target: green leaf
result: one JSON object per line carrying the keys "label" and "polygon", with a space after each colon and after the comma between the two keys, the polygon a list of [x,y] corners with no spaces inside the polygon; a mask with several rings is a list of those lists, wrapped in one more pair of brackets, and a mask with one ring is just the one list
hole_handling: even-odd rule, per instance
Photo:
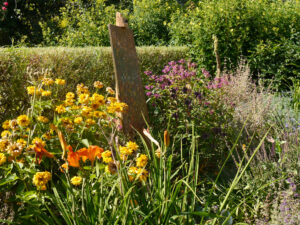
{"label": "green leaf", "polygon": [[0,186],[2,186],[9,183],[13,182],[19,179],[19,177],[15,174],[13,174],[11,175],[6,178],[0,180]]}
{"label": "green leaf", "polygon": [[90,145],[87,139],[83,139],[82,142],[86,147],[89,147]]}

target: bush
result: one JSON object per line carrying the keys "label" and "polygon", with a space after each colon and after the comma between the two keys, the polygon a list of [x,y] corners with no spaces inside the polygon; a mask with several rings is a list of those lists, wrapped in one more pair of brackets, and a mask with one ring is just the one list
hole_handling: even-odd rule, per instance
{"label": "bush", "polygon": [[167,26],[170,20],[171,15],[176,9],[179,5],[173,0],[166,1],[156,0],[149,1],[147,0],[133,0],[133,12],[130,16],[130,25],[134,31],[136,43],[140,46],[149,45],[168,45],[170,37]]}
{"label": "bush", "polygon": [[[1,108],[0,121],[4,121],[9,116],[16,116],[28,106],[28,99],[23,88],[29,85],[27,81],[30,73],[40,72],[44,69],[48,69],[52,74],[54,78],[61,77],[65,79],[69,84],[69,88],[74,88],[75,84],[84,82],[88,85],[92,85],[92,80],[100,80],[105,84],[113,87],[113,67],[110,48],[79,48],[75,49],[65,48],[33,48],[29,49],[25,48],[9,48],[0,50],[0,79],[1,83],[0,90],[0,96]],[[171,59],[175,60],[186,56],[188,51],[186,48],[160,48],[149,47],[145,48],[137,48],[138,56],[140,63],[141,71],[148,70],[159,72],[163,64],[167,63],[167,60]],[[31,71],[26,71],[28,67]]]}
{"label": "bush", "polygon": [[216,71],[213,35],[217,36],[218,42],[218,50],[223,66],[226,64],[227,68],[233,68],[237,66],[241,56],[246,57],[249,61],[251,70],[257,75],[258,73],[262,74],[268,78],[276,77],[276,81],[299,75],[299,68],[296,63],[299,62],[299,46],[299,35],[296,33],[300,30],[299,2],[291,1],[270,1],[266,0],[260,1],[238,0],[230,1],[226,0],[214,1],[201,1],[197,4],[191,3],[182,10],[178,10],[172,17],[169,27],[171,36],[171,42],[177,45],[184,45],[189,42],[193,46],[191,50],[194,56],[198,61],[200,65],[211,71]]}
{"label": "bush", "polygon": [[46,45],[78,46],[109,46],[108,24],[115,24],[115,19],[116,9],[114,5],[109,6],[105,4],[105,0],[101,0],[97,1],[68,1],[65,6],[60,9],[60,17],[53,17],[52,19],[41,24],[43,31],[44,40]]}

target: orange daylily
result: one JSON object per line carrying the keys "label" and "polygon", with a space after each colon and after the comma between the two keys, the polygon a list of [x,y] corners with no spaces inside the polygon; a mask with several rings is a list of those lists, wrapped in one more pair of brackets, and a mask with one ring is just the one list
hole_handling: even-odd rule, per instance
{"label": "orange daylily", "polygon": [[103,148],[102,148],[98,146],[89,146],[89,148],[84,148],[77,150],[79,151],[73,152],[72,146],[68,146],[68,155],[67,160],[70,166],[75,167],[79,167],[80,165],[80,161],[81,159],[84,163],[88,158],[91,162],[93,166],[96,157],[101,158],[101,153],[104,151]]}
{"label": "orange daylily", "polygon": [[104,150],[104,149],[98,146],[94,146],[90,145],[88,149],[87,148],[83,148],[77,151],[78,155],[80,156],[83,162],[85,162],[88,158],[91,162],[93,166],[94,162],[94,161],[96,157],[101,158],[101,154]]}
{"label": "orange daylily", "polygon": [[70,146],[71,145],[67,146],[68,153],[67,160],[69,165],[73,167],[79,167],[80,165],[80,157],[78,153],[73,151],[72,147]]}
{"label": "orange daylily", "polygon": [[39,159],[38,164],[40,164],[43,156],[50,157],[48,158],[53,158],[54,156],[53,154],[49,152],[43,147],[41,143],[36,142],[35,145],[34,150],[36,153],[36,162],[38,157]]}

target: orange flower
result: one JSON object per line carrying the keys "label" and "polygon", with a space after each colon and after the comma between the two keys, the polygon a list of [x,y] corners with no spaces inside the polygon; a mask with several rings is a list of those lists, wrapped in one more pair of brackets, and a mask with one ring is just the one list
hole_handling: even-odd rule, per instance
{"label": "orange flower", "polygon": [[68,153],[67,159],[69,166],[75,167],[79,167],[80,165],[80,157],[78,153],[73,151],[72,147],[69,145],[68,147],[67,145]]}
{"label": "orange flower", "polygon": [[83,148],[77,151],[78,154],[81,158],[84,163],[88,158],[91,162],[93,166],[94,162],[94,161],[96,157],[101,158],[101,154],[104,150],[101,148],[97,146],[92,146],[92,145],[87,149],[88,148]]}
{"label": "orange flower", "polygon": [[63,163],[65,164],[61,165],[60,170],[62,172],[64,172],[68,170],[68,164],[67,163]]}
{"label": "orange flower", "polygon": [[40,164],[43,156],[50,157],[48,158],[53,158],[54,156],[53,154],[49,152],[43,147],[41,143],[37,142],[35,144],[34,150],[36,153],[36,161],[37,163],[37,158],[39,158],[38,164]]}

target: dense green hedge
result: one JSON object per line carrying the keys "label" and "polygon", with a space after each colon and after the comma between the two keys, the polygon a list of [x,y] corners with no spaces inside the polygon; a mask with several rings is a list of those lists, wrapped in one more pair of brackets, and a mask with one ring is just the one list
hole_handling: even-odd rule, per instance
{"label": "dense green hedge", "polygon": [[[61,47],[57,48],[0,48],[0,123],[7,117],[12,117],[17,115],[28,106],[28,98],[26,92],[26,86],[29,86],[30,74],[27,70],[32,69],[32,76],[36,79],[39,75],[34,73],[47,69],[51,69],[54,78],[64,78],[68,83],[74,84],[67,86],[72,88],[78,83],[82,82],[88,85],[92,85],[95,80],[99,80],[108,85],[113,86],[113,66],[111,52],[110,48],[91,47],[89,48],[64,48]],[[170,48],[164,47],[143,47],[137,49],[141,70],[142,72],[148,70],[156,72],[160,72],[162,68],[168,61],[181,59],[187,57],[188,48],[182,47]]]}

